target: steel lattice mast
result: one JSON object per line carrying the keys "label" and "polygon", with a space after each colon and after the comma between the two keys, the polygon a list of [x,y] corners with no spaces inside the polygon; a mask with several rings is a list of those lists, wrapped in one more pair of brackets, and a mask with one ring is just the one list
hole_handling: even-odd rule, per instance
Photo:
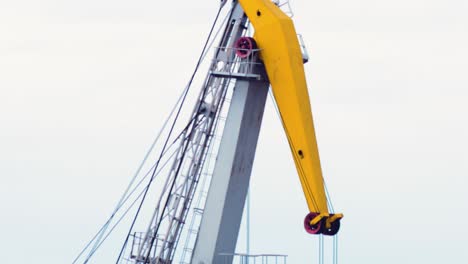
{"label": "steel lattice mast", "polygon": [[213,132],[216,127],[225,96],[229,87],[232,83],[232,77],[260,78],[258,75],[249,75],[253,63],[240,63],[240,59],[236,57],[233,47],[236,40],[245,32],[247,19],[239,5],[234,5],[232,11],[211,65],[203,87],[194,109],[190,123],[181,136],[182,140],[176,152],[176,156],[166,181],[147,230],[138,246],[137,250],[133,249],[132,259],[137,263],[171,263],[173,259],[180,236],[192,202],[207,154],[213,139]]}

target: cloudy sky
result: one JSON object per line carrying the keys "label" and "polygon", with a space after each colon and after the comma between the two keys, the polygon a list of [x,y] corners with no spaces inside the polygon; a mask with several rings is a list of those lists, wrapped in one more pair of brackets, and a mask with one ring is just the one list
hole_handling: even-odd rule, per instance
{"label": "cloudy sky", "polygon": [[[218,1],[140,1],[104,0],[64,1],[0,0],[0,219],[0,263],[70,263],[110,213],[191,74],[218,6]],[[325,1],[293,0],[292,5],[297,31],[303,35],[311,57],[306,69],[324,173],[336,210],[345,213],[340,234],[340,263],[468,263],[468,229],[464,223],[467,217],[468,127],[468,4],[463,0]],[[289,255],[289,263],[317,263],[317,239],[303,232],[302,221],[307,209],[282,128],[270,100],[267,105],[252,177],[252,253],[281,253]],[[115,235],[96,257],[95,263],[112,263],[123,240],[121,233]],[[239,240],[239,252],[244,250],[244,242]]]}

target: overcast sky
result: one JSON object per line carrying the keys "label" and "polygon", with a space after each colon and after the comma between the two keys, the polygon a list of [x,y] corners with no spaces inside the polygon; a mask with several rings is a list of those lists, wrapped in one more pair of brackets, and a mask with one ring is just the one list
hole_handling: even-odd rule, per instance
{"label": "overcast sky", "polygon": [[[110,213],[191,74],[218,6],[218,1],[140,1],[104,0],[64,1],[0,0],[0,249],[0,263],[70,263]],[[324,1],[293,0],[292,4],[297,31],[303,35],[310,55],[306,69],[324,173],[336,210],[345,213],[340,234],[340,263],[374,264],[379,263],[468,263],[467,193],[468,157],[468,3],[462,0]],[[252,253],[281,253],[289,255],[289,263],[317,263],[317,238],[304,233],[302,223],[307,209],[285,137],[272,103],[268,101],[252,176]],[[123,240],[121,233],[114,236],[93,263],[112,263]],[[239,251],[245,250],[240,240]]]}

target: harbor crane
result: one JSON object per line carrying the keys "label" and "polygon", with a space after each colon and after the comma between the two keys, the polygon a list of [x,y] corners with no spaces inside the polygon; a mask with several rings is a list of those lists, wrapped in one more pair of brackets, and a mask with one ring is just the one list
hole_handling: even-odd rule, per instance
{"label": "harbor crane", "polygon": [[[272,0],[233,0],[233,9],[211,67],[203,90],[193,112],[191,129],[186,132],[185,141],[181,144],[168,181],[164,190],[168,193],[161,196],[150,225],[132,256],[136,263],[171,263],[196,188],[204,158],[212,140],[211,136],[229,83],[234,79],[235,85],[218,155],[194,249],[191,258],[191,263],[221,263],[220,253],[234,252],[236,244],[246,196],[267,94],[270,85],[276,102],[309,210],[304,221],[305,231],[311,234],[335,235],[339,230],[342,214],[332,214],[328,207],[303,64],[308,58],[304,56],[292,20]],[[254,36],[245,36],[248,22],[252,25],[255,31]],[[188,151],[192,155],[185,155]],[[224,0],[221,5],[227,4]]]}
{"label": "harbor crane", "polygon": [[[234,253],[239,233],[254,158],[266,100],[270,87],[276,104],[308,208],[303,221],[305,230],[308,234],[334,236],[338,233],[343,215],[330,209],[323,178],[304,68],[304,64],[309,59],[301,38],[296,32],[292,19],[280,7],[278,1],[264,0],[221,0],[219,11],[230,5],[228,18],[202,88],[188,123],[178,137],[178,146],[172,158],[169,174],[164,182],[160,182],[160,195],[156,202],[146,231],[129,235],[117,261],[126,258],[131,264],[172,264],[177,255],[181,263],[206,264],[213,263],[232,263],[232,255],[226,259],[226,254]],[[229,90],[232,95],[205,200],[201,206],[196,207],[192,205],[202,177],[220,120],[221,113]],[[191,247],[178,247],[190,211],[200,218],[198,226],[189,230]]]}

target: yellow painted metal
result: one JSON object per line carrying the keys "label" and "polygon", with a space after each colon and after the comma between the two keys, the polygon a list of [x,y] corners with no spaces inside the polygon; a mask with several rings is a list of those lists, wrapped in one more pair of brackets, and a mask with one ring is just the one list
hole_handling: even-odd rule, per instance
{"label": "yellow painted metal", "polygon": [[331,216],[330,216],[329,220],[330,218],[330,222],[333,222],[342,218],[343,218],[343,214],[339,213],[341,214],[335,214]]}
{"label": "yellow painted metal", "polygon": [[286,15],[270,0],[238,0],[255,30],[254,38],[260,50],[260,56],[264,63],[273,92],[281,117],[298,173],[310,212],[315,212],[321,214],[311,222],[317,222],[324,218],[328,218],[329,214],[316,138],[303,64],[299,41],[291,18]]}
{"label": "yellow painted metal", "polygon": [[314,226],[320,222],[325,216],[321,214],[319,214],[319,215],[312,219],[309,223],[311,226]]}

